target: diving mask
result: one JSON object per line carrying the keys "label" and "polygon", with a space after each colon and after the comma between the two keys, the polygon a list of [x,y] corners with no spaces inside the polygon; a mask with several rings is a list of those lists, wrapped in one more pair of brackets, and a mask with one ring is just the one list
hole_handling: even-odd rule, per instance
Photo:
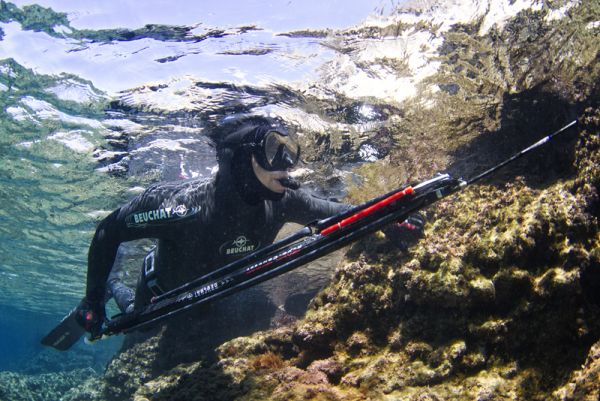
{"label": "diving mask", "polygon": [[299,160],[300,154],[300,145],[292,139],[287,133],[272,130],[267,132],[257,146],[254,152],[260,165],[267,170],[272,171],[285,171],[295,166]]}

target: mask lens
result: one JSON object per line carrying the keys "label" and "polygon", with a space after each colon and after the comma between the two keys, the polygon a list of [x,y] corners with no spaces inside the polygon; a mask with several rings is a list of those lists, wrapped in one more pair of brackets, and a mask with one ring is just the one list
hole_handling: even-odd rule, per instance
{"label": "mask lens", "polygon": [[287,135],[283,135],[275,131],[271,131],[266,134],[264,141],[264,150],[266,161],[272,169],[279,170],[284,170],[293,166],[297,163],[299,157],[300,149],[299,145],[291,138]]}

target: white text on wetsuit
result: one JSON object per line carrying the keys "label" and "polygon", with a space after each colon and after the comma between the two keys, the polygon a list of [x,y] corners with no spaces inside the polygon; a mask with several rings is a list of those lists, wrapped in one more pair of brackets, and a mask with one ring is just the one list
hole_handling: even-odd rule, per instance
{"label": "white text on wetsuit", "polygon": [[[128,226],[142,226],[153,222],[157,222],[174,218],[182,218],[187,216],[189,211],[185,205],[179,205],[174,208],[169,207],[135,213],[128,216],[126,221]],[[200,209],[198,208],[192,208],[192,215]]]}
{"label": "white text on wetsuit", "polygon": [[149,221],[159,220],[166,219],[171,217],[171,208],[167,208],[165,209],[160,209],[141,213],[137,213],[133,215],[134,221],[137,224],[145,223]]}

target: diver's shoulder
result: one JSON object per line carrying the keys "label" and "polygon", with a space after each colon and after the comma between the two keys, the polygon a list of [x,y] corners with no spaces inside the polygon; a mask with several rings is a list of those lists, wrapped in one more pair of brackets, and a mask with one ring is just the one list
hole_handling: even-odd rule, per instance
{"label": "diver's shoulder", "polygon": [[177,192],[183,190],[188,190],[196,188],[200,188],[208,186],[213,180],[211,177],[198,177],[200,178],[195,178],[177,181],[170,181],[158,182],[151,185],[147,188],[145,192],[161,191],[168,192]]}
{"label": "diver's shoulder", "polygon": [[144,200],[153,199],[159,201],[163,201],[170,199],[195,198],[198,194],[207,193],[212,186],[213,180],[209,177],[202,177],[179,181],[172,181],[160,182],[150,185],[145,191],[140,194],[139,198]]}

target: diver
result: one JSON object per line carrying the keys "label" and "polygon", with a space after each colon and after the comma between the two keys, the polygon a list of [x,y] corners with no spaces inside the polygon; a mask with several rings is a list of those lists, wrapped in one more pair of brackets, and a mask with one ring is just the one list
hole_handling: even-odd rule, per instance
{"label": "diver", "polygon": [[[300,147],[284,126],[276,121],[260,117],[250,117],[225,126],[234,126],[216,144],[218,171],[211,179],[194,179],[180,182],[155,184],[102,220],[97,228],[89,249],[86,294],[77,308],[77,322],[95,337],[100,331],[105,318],[105,304],[111,295],[122,312],[130,312],[150,302],[151,298],[183,284],[272,243],[285,222],[294,222],[302,225],[346,211],[350,205],[317,198],[301,187],[288,173],[300,160]],[[119,245],[124,242],[143,238],[154,238],[158,243],[144,259],[141,275],[135,292],[123,284],[118,274],[111,273]],[[421,233],[424,221],[420,215],[410,216],[409,221],[393,225],[395,240],[417,237]]]}

